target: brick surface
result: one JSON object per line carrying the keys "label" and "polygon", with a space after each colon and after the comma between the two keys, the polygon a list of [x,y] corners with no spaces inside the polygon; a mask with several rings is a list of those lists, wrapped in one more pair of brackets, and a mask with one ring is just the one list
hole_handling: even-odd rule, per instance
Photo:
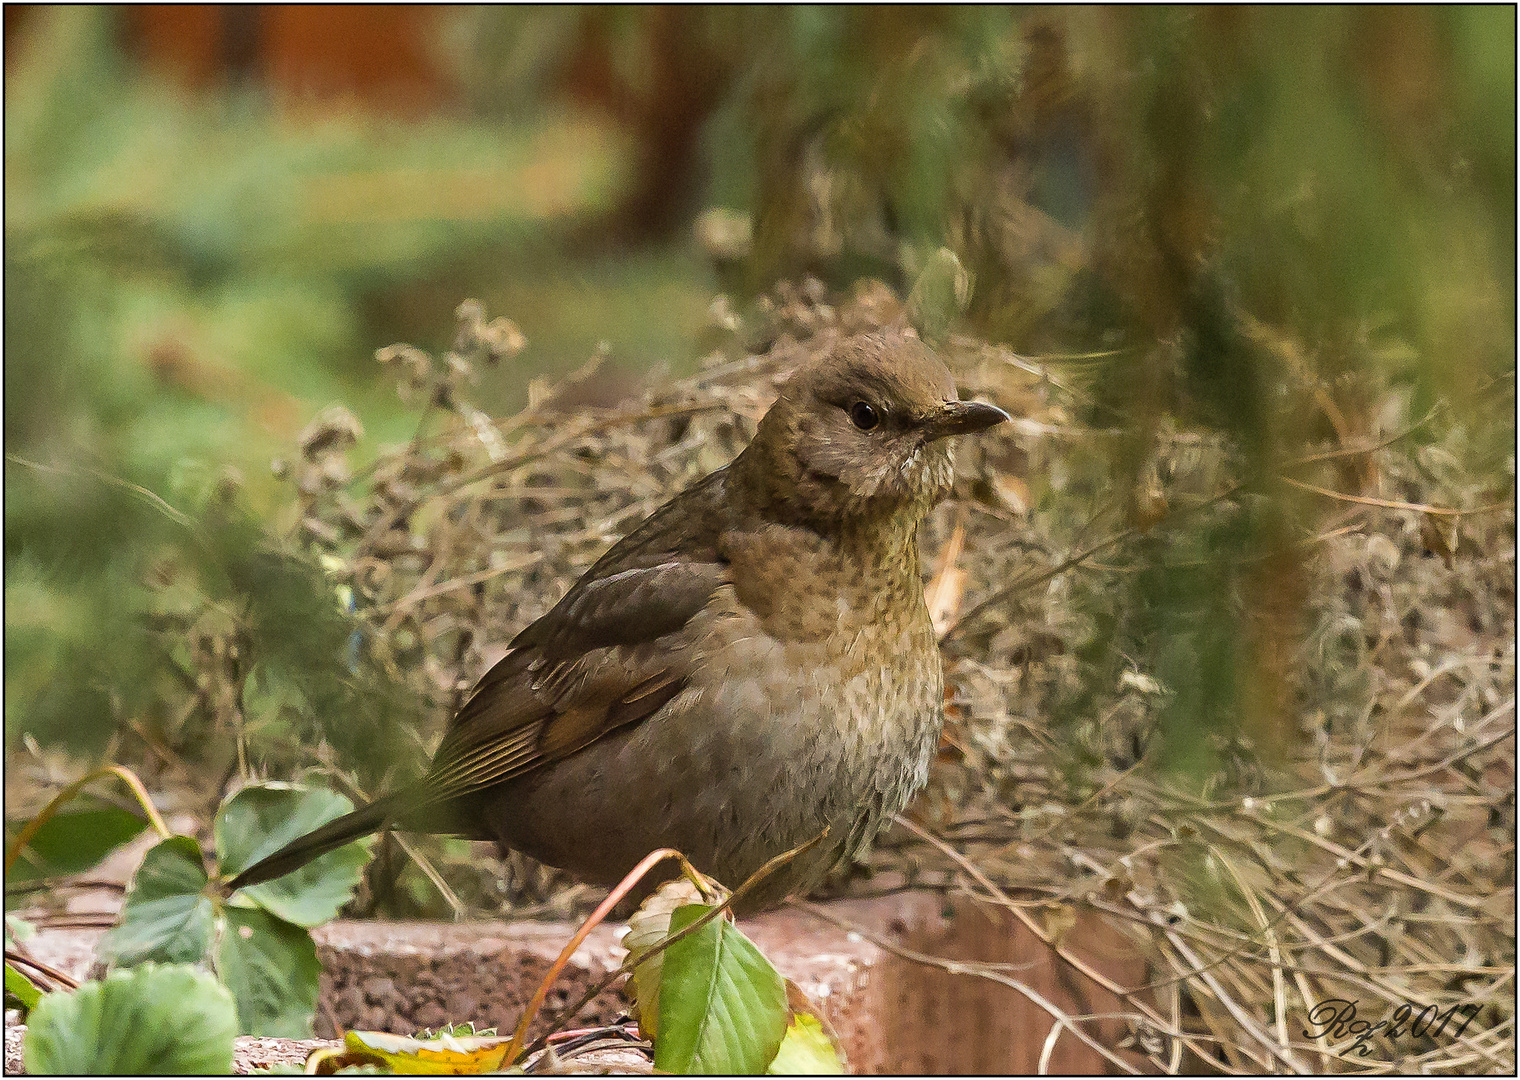
{"label": "brick surface", "polygon": [[[1122,1012],[1122,1003],[1063,964],[1008,914],[938,893],[922,892],[820,905],[834,918],[859,929],[849,931],[797,908],[741,920],[741,926],[782,972],[807,994],[841,1039],[852,1073],[1034,1073],[1053,1020],[1018,989],[975,976],[917,963],[894,953],[896,947],[950,960],[989,962],[1071,1014]],[[510,1027],[575,928],[567,923],[344,922],[315,931],[323,970],[316,1025],[319,1037],[349,1028],[405,1033],[469,1020],[480,1026]],[[596,928],[561,977],[535,1028],[623,961],[618,926]],[[1145,964],[1119,934],[1098,921],[1081,921],[1068,937],[1074,948],[1106,975],[1127,986],[1145,982]],[[100,931],[44,931],[26,944],[33,956],[76,977],[88,976]],[[1106,1062],[1066,1033],[1058,1039],[1048,1065],[1051,1072],[1104,1073]],[[239,1064],[303,1058],[310,1046],[265,1039],[239,1041]],[[576,1028],[612,1022],[627,1006],[617,990],[602,994],[572,1022]],[[1104,1019],[1084,1028],[1110,1048],[1124,1035],[1122,1022]],[[8,1030],[6,1072],[20,1065]]]}

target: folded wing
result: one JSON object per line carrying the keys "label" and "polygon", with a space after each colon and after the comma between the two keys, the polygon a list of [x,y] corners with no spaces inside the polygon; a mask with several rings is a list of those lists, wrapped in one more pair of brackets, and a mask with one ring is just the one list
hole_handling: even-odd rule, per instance
{"label": "folded wing", "polygon": [[441,743],[423,785],[431,801],[446,800],[509,780],[541,764],[567,756],[610,731],[643,720],[676,696],[684,686],[691,662],[687,624],[728,578],[723,563],[672,560],[582,581],[561,603],[515,638],[510,652],[481,679]]}

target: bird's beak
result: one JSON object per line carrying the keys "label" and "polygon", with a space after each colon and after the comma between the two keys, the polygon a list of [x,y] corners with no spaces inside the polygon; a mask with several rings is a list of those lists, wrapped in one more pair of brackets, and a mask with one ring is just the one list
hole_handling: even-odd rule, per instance
{"label": "bird's beak", "polygon": [[930,441],[949,436],[979,432],[1011,419],[1005,411],[993,405],[981,402],[956,400],[947,402],[925,420],[922,426],[926,439]]}

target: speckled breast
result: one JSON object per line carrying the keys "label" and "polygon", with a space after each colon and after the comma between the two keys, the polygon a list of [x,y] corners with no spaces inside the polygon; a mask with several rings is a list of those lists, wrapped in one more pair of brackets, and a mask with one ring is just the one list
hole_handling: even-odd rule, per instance
{"label": "speckled breast", "polygon": [[774,636],[774,622],[739,600],[734,587],[721,588],[707,607],[674,637],[688,656],[688,686],[658,713],[494,794],[494,819],[507,843],[590,882],[613,884],[653,847],[671,845],[732,888],[768,861],[829,829],[825,841],[770,877],[746,907],[766,906],[815,884],[842,855],[857,853],[923,784],[939,733],[943,676],[923,600],[891,619],[879,617],[880,583],[860,590],[836,589],[838,620],[824,632]]}

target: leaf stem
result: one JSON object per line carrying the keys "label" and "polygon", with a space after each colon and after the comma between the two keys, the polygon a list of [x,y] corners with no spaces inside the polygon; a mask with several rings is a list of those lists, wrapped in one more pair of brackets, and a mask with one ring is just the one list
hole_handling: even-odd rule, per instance
{"label": "leaf stem", "polygon": [[[687,926],[655,943],[635,962],[630,956],[617,968],[587,990],[575,1004],[561,1012],[548,1032],[540,1036],[522,1052],[527,1055],[546,1045],[551,1036],[591,1000],[604,991],[619,977],[629,973],[641,963],[664,950],[685,937],[698,931],[708,923],[721,915],[771,873],[817,845],[829,834],[826,828],[804,844],[775,856],[760,867],[725,900]],[[682,855],[683,866],[690,866]],[[547,981],[541,991],[547,993]],[[509,1057],[505,1061],[509,1063],[514,1059]],[[520,1023],[520,1030],[526,1026]]]}
{"label": "leaf stem", "polygon": [[168,839],[172,834],[156,809],[146,788],[131,770],[123,766],[112,764],[94,770],[63,788],[20,832],[5,856],[4,871],[8,873],[24,848],[60,807],[75,797],[90,782],[112,774],[125,783],[144,810],[150,823],[162,839]]}
{"label": "leaf stem", "polygon": [[648,854],[628,873],[584,922],[564,948],[545,976],[520,1018],[503,1059],[503,1066],[508,1067],[517,1061],[529,1026],[540,1010],[551,988],[573,955],[595,927],[600,924],[618,903],[659,863],[671,858],[679,859],[689,876],[696,874],[682,853],[672,848],[660,848]]}

